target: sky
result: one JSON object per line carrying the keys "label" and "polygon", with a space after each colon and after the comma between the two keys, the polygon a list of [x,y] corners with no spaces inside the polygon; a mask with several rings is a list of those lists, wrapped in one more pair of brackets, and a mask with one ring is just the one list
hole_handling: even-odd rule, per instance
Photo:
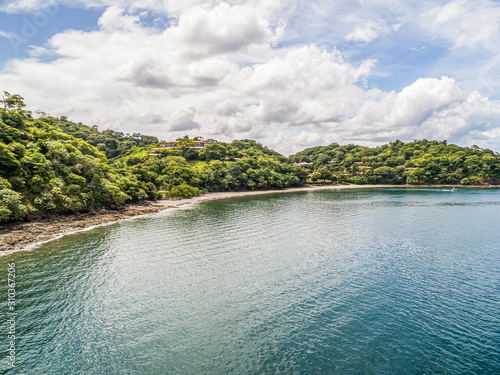
{"label": "sky", "polygon": [[478,146],[500,152],[500,1],[489,0],[413,1],[385,0],[112,0],[0,0],[0,90],[23,96],[33,113],[39,110],[56,117],[67,116],[70,120],[126,133],[143,133],[169,141],[185,135],[228,141],[236,139],[254,139],[286,155],[297,152],[307,147],[332,143],[377,146],[394,140],[437,139],[464,146]]}

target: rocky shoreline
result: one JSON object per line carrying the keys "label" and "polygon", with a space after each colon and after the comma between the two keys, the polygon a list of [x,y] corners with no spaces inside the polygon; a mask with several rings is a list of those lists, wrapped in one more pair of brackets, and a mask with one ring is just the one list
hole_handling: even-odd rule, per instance
{"label": "rocky shoreline", "polygon": [[252,191],[209,193],[197,197],[178,199],[167,199],[155,201],[144,201],[129,204],[115,210],[102,208],[91,212],[77,214],[53,216],[35,221],[12,223],[0,225],[0,256],[28,248],[34,244],[44,242],[63,235],[85,229],[92,226],[105,224],[132,217],[156,213],[167,209],[204,201],[254,195],[258,195],[304,191],[330,190],[366,188],[487,188],[500,188],[500,186],[476,186],[444,185],[323,185],[321,186],[310,186],[278,190]]}
{"label": "rocky shoreline", "polygon": [[102,208],[91,212],[77,214],[52,216],[48,218],[25,222],[21,222],[5,224],[0,226],[0,254],[23,249],[37,242],[43,242],[70,232],[74,232],[80,230],[93,226],[112,222],[131,217],[136,216],[155,213],[165,208],[152,202],[142,202],[140,203],[130,204],[115,210]]}

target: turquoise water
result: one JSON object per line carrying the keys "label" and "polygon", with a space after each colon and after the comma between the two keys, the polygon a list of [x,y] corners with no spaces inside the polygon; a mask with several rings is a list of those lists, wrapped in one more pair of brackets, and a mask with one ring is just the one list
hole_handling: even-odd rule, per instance
{"label": "turquoise water", "polygon": [[1,317],[7,317],[7,264],[16,263],[16,309],[17,315],[16,368],[7,368],[7,318],[2,318],[0,343],[2,347],[1,374],[500,374],[500,190],[394,189],[363,189],[259,196],[208,202],[182,209],[102,227],[56,240],[33,251],[0,257]]}

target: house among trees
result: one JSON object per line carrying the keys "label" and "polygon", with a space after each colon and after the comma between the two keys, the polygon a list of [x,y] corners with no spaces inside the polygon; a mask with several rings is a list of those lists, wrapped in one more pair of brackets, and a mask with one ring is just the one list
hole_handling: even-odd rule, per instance
{"label": "house among trees", "polygon": [[293,163],[293,165],[297,166],[306,167],[312,166],[313,163],[307,162],[301,162],[297,163]]}
{"label": "house among trees", "polygon": [[[190,141],[194,144],[188,147],[188,149],[193,150],[200,150],[204,148],[206,146],[210,144],[210,142],[201,140],[194,140]],[[164,144],[164,148],[171,149],[181,149],[180,145],[182,144],[183,139],[179,140],[173,141],[166,141]]]}

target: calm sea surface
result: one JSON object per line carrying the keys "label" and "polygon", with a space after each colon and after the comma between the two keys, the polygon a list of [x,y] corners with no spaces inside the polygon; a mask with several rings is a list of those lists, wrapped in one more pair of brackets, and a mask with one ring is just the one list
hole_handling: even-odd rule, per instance
{"label": "calm sea surface", "polygon": [[[267,195],[210,202],[124,222],[65,237],[32,251],[0,257],[1,374],[407,374],[500,374],[500,190],[398,189],[365,189]],[[7,264],[16,263],[17,323],[17,367],[10,370],[7,365]]]}

